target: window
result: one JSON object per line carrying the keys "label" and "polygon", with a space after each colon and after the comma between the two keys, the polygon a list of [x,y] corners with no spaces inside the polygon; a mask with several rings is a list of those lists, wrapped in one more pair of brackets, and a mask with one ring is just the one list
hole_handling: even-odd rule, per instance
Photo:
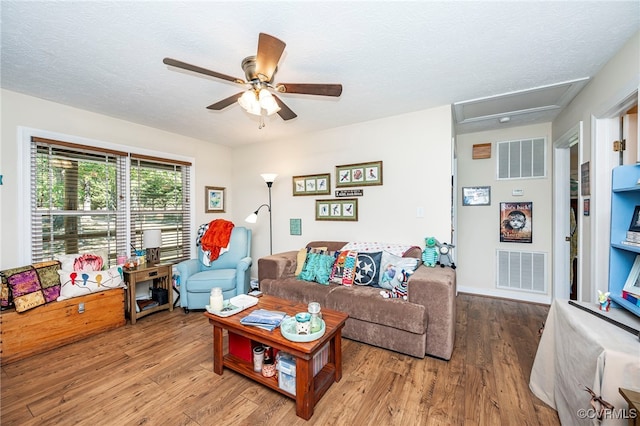
{"label": "window", "polygon": [[132,244],[137,248],[143,248],[143,231],[151,229],[160,229],[162,238],[161,261],[189,259],[189,248],[190,222],[188,197],[189,179],[189,164],[169,161],[155,158],[132,155],[130,171],[130,201],[131,221],[130,228]]}
{"label": "window", "polygon": [[[146,229],[162,229],[161,261],[177,261],[191,257],[188,237],[190,230],[189,212],[190,176],[190,164],[173,160],[138,156],[124,152],[33,137],[31,141],[31,186],[32,262],[50,259],[55,255],[92,251],[107,251],[110,265],[115,264],[116,254],[129,252],[130,245],[142,250],[142,231]],[[131,173],[127,181],[127,169]]]}

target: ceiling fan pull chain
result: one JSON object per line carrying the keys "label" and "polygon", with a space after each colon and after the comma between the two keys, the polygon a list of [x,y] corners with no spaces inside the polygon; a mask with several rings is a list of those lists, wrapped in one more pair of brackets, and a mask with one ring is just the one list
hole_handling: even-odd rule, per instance
{"label": "ceiling fan pull chain", "polygon": [[265,127],[264,119],[264,115],[262,113],[260,116],[260,121],[258,129],[260,130],[261,129]]}

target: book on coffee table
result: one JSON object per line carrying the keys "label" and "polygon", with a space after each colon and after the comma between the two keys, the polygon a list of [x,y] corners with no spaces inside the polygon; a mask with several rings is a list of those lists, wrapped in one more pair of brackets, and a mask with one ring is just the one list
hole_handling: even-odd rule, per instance
{"label": "book on coffee table", "polygon": [[244,325],[255,326],[260,327],[266,330],[271,331],[278,327],[287,316],[285,312],[262,309],[258,309],[241,319],[240,323]]}

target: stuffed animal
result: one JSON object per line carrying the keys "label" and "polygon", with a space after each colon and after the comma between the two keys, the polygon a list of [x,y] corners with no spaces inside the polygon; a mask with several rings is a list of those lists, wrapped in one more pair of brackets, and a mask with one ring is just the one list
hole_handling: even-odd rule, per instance
{"label": "stuffed animal", "polygon": [[404,300],[408,300],[408,286],[407,282],[411,273],[413,273],[403,269],[400,273],[396,273],[393,281],[398,281],[397,285],[390,290],[381,290],[380,293],[384,298],[401,298]]}
{"label": "stuffed animal", "polygon": [[426,237],[425,240],[425,248],[422,253],[422,260],[425,265],[431,267],[435,267],[438,259],[439,253],[438,247],[440,245],[435,237]]}
{"label": "stuffed animal", "polygon": [[438,259],[436,263],[442,267],[449,266],[453,269],[456,269],[456,265],[452,260],[450,255],[451,251],[450,249],[456,246],[446,243],[440,243],[438,247]]}

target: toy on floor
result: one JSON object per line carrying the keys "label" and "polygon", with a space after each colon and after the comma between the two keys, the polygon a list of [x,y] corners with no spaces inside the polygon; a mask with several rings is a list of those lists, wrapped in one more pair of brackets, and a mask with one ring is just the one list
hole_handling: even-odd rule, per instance
{"label": "toy on floor", "polygon": [[426,237],[425,240],[425,248],[422,253],[422,260],[425,265],[431,267],[435,267],[438,260],[439,255],[438,242],[435,237]]}
{"label": "toy on floor", "polygon": [[450,249],[456,246],[446,243],[439,243],[438,250],[438,259],[436,263],[442,267],[449,266],[453,269],[456,269],[456,265],[451,258],[451,251]]}
{"label": "toy on floor", "polygon": [[398,283],[390,290],[381,290],[380,293],[384,298],[400,298],[404,300],[408,300],[408,284],[407,282],[411,273],[403,269],[398,275],[397,273],[394,281]]}

